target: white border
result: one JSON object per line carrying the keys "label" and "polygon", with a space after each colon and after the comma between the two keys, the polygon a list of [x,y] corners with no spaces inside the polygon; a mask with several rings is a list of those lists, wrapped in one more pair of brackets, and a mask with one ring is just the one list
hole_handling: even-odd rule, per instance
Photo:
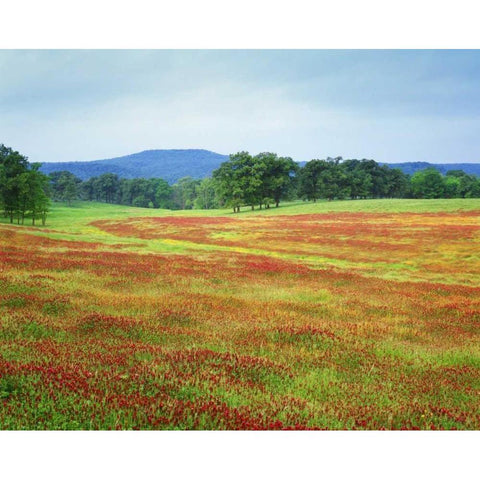
{"label": "white border", "polygon": [[[9,0],[1,5],[0,48],[480,48],[477,7],[473,1],[458,0],[454,2],[407,0],[400,2],[374,0],[325,2],[300,0],[293,2],[256,0],[230,1],[224,0],[128,1],[85,0],[81,2],[53,0]],[[470,478],[477,469],[479,432],[288,432],[118,432],[0,432],[0,446],[2,454],[2,474],[7,478],[209,478],[369,478]]]}
{"label": "white border", "polygon": [[474,432],[197,432],[8,432],[0,435],[2,450],[2,473],[12,473],[7,478],[63,479],[154,478],[257,479],[351,478],[359,479],[429,479],[472,478],[473,473],[478,473],[478,435]]}
{"label": "white border", "polygon": [[55,0],[8,0],[1,3],[0,48],[253,48],[480,48],[480,38],[478,31],[478,3],[471,0],[459,0],[452,2],[425,0],[337,0],[333,1],[311,0],[201,0],[138,0],[134,1],[92,0],[75,1]]}

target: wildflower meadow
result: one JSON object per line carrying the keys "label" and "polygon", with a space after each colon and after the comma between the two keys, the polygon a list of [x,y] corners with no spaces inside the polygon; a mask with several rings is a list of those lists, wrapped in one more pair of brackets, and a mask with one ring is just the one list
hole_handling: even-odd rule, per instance
{"label": "wildflower meadow", "polygon": [[282,207],[233,214],[228,210],[177,212],[85,203],[54,207],[45,226],[0,225],[0,425],[2,429],[144,429],[257,430],[298,429],[431,430],[480,429],[480,199],[457,199],[453,200],[368,200],[286,204]]}

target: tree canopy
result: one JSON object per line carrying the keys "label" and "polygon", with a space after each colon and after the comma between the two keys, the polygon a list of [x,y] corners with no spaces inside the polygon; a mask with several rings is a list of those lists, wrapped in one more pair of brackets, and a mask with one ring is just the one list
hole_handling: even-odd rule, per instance
{"label": "tree canopy", "polygon": [[230,159],[213,172],[213,177],[216,183],[219,198],[222,204],[232,207],[234,211],[238,211],[241,205],[246,205],[254,209],[256,205],[267,208],[273,203],[278,207],[281,200],[293,195],[296,175],[299,169],[298,165],[289,157],[278,157],[276,153],[266,152],[253,156],[246,152],[241,152],[230,155]]}
{"label": "tree canopy", "polygon": [[50,203],[49,196],[49,186],[48,177],[39,171],[40,164],[36,163],[30,164],[27,158],[16,151],[0,143],[0,207],[3,211],[5,216],[13,223],[15,218],[19,224],[24,222],[26,215],[30,216],[32,220],[32,224],[35,224],[37,217],[41,219],[43,224],[45,224],[46,218]]}

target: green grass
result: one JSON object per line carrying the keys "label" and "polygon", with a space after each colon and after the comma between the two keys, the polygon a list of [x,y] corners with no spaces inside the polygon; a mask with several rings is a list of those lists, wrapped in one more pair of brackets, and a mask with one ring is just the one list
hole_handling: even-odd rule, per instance
{"label": "green grass", "polygon": [[[469,199],[380,199],[329,201],[322,200],[315,203],[302,201],[284,202],[277,208],[259,210],[258,206],[253,212],[249,207],[243,207],[239,213],[234,214],[230,208],[206,210],[179,210],[149,209],[93,202],[74,202],[71,207],[61,203],[53,203],[47,218],[47,223],[45,227],[36,225],[39,230],[52,229],[67,233],[87,234],[92,233],[85,227],[91,222],[102,219],[120,220],[124,218],[170,216],[195,216],[206,217],[223,216],[236,217],[264,215],[294,215],[338,212],[389,213],[404,213],[447,212],[480,210],[480,197]],[[1,223],[9,223],[8,218],[0,218]],[[27,218],[25,227],[30,227],[29,222]]]}
{"label": "green grass", "polygon": [[[248,207],[243,207],[241,212],[235,214],[229,209],[195,210],[179,210],[175,211],[160,209],[150,209],[108,204],[95,202],[74,202],[71,207],[61,203],[54,203],[48,216],[46,226],[37,225],[33,230],[27,218],[25,225],[12,224],[18,229],[26,228],[31,233],[36,233],[53,239],[95,242],[106,244],[120,243],[118,237],[109,234],[91,225],[95,220],[120,220],[129,218],[185,216],[206,217],[224,216],[241,219],[245,217],[262,216],[315,214],[341,212],[360,213],[404,213],[447,212],[480,210],[480,199],[372,199],[368,200],[319,201],[315,203],[299,201],[282,203],[278,208],[273,208],[253,211]],[[121,238],[121,244],[133,244],[133,248],[139,246],[139,242],[145,246],[149,246],[148,250],[171,251],[183,252],[186,248],[197,248],[199,245],[189,245],[185,242],[169,240],[160,245],[158,241],[150,242],[137,239]],[[0,218],[1,223],[9,224],[8,218]],[[232,234],[226,233],[227,237]]]}
{"label": "green grass", "polygon": [[[248,247],[215,245],[188,241],[184,239],[157,238],[153,240],[133,237],[119,237],[91,225],[92,222],[106,219],[116,221],[133,218],[193,216],[198,217],[210,217],[223,216],[237,219],[279,215],[303,215],[342,212],[357,213],[432,213],[480,210],[480,199],[371,199],[367,200],[319,201],[315,203],[300,201],[282,203],[280,207],[253,211],[248,207],[243,207],[241,212],[235,214],[229,209],[197,210],[178,210],[150,209],[108,204],[96,202],[75,202],[70,206],[60,203],[54,203],[48,217],[46,226],[31,227],[27,220],[24,226],[14,224],[15,228],[27,229],[29,234],[34,234],[58,240],[78,241],[99,243],[98,251],[109,250],[121,244],[122,249],[139,253],[159,253],[182,254],[198,251],[209,252],[229,252],[271,256],[287,260],[303,262],[321,269],[331,266],[361,270],[372,269],[372,274],[377,275],[380,270],[384,278],[399,280],[414,280],[416,267],[405,263],[388,265],[389,269],[384,271],[385,265],[381,262],[344,261],[337,258],[329,258],[318,255],[310,255],[273,252],[263,248],[261,244],[254,248]],[[235,239],[236,232],[227,231],[211,235],[213,239]],[[240,238],[246,234],[243,229]],[[4,217],[3,223],[9,223]],[[420,274],[418,281],[423,280]],[[442,276],[437,279],[442,282]]]}

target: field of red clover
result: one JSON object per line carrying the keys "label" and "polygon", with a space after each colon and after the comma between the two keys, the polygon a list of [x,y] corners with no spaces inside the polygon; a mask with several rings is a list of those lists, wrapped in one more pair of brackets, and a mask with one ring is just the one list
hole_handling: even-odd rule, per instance
{"label": "field of red clover", "polygon": [[45,228],[0,225],[0,414],[2,429],[474,429],[480,429],[480,202],[471,200],[464,209],[444,210],[440,201],[428,211],[361,208],[351,212],[346,201],[343,211],[280,208],[275,214],[182,214],[167,216],[128,208],[123,215],[87,217],[81,206],[64,213],[65,221],[56,223],[54,210]]}

